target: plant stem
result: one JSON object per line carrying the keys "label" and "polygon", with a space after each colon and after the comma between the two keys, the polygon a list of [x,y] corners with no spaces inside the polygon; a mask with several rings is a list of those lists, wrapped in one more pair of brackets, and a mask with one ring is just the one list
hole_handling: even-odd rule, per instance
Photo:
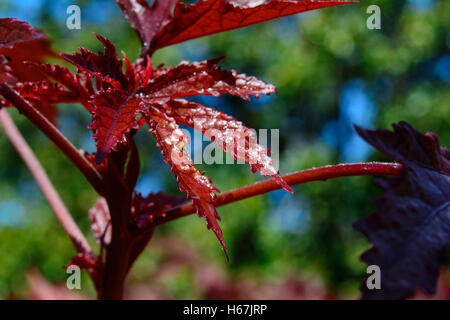
{"label": "plant stem", "polygon": [[6,134],[10,141],[29,169],[60,223],[72,241],[77,251],[83,253],[92,252],[92,251],[87,241],[58,194],[40,163],[8,114],[6,110],[0,110],[0,123],[3,127]]}
{"label": "plant stem", "polygon": [[113,231],[112,238],[107,250],[106,259],[101,287],[98,291],[98,299],[103,300],[119,300],[123,298],[124,285],[129,269],[129,261],[131,257],[131,253],[132,239],[129,237],[119,237],[119,235]]}
{"label": "plant stem", "polygon": [[[380,163],[375,162],[371,163],[365,163],[343,164],[333,165],[310,169],[284,175],[283,178],[286,182],[290,186],[316,181],[324,181],[334,178],[354,176],[396,176],[400,174],[401,164],[393,163]],[[229,191],[222,194],[218,195],[216,202],[216,206],[221,206],[276,190],[281,189],[281,186],[272,179],[270,179]],[[164,217],[161,216],[155,217],[151,227],[153,228],[157,226],[194,213],[197,211],[193,203],[190,203],[167,210]]]}
{"label": "plant stem", "polygon": [[60,131],[26,100],[25,100],[13,89],[5,83],[0,85],[0,93],[7,99],[23,114],[45,134],[76,166],[100,195],[102,195],[104,191],[104,187],[101,176],[94,166],[82,155]]}
{"label": "plant stem", "polygon": [[122,175],[123,171],[124,157],[119,153],[109,155],[108,160],[108,167],[104,174],[105,188],[105,198],[108,204],[111,221],[112,234],[110,243],[106,248],[106,259],[104,265],[104,272],[101,286],[98,292],[98,298],[104,300],[117,300],[123,298],[124,283],[129,270],[129,264],[132,256],[133,246],[135,240],[134,235],[130,233],[129,224],[129,217],[131,209],[132,192],[124,182]]}

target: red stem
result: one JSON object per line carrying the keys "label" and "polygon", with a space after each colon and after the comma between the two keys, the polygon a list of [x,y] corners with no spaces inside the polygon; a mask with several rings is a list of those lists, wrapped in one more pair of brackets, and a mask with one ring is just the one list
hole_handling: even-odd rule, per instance
{"label": "red stem", "polygon": [[72,241],[77,251],[83,253],[92,252],[90,247],[82,232],[80,230],[52,184],[45,171],[29,146],[21,134],[8,114],[6,110],[0,110],[0,122],[3,127],[6,134],[14,147],[29,169],[60,223]]}
{"label": "red stem", "polygon": [[115,233],[113,228],[113,232],[111,242],[108,246],[106,254],[106,258],[102,280],[100,287],[97,291],[98,299],[103,300],[119,300],[123,299],[124,284],[129,270],[129,262],[131,258],[133,239],[125,232],[121,232],[124,230],[119,230],[122,226],[118,226]]}
{"label": "red stem", "polygon": [[50,122],[37,110],[27,101],[22,98],[17,92],[5,83],[0,85],[0,93],[7,99],[23,114],[45,134],[76,166],[101,196],[104,192],[104,188],[101,176],[93,165],[81,154],[79,150],[75,148],[67,138]]}
{"label": "red stem", "polygon": [[[283,178],[287,184],[291,186],[314,181],[325,181],[332,178],[355,176],[399,176],[402,165],[395,163],[380,163],[374,162],[372,163],[365,163],[345,164],[333,165],[310,169],[284,175]],[[281,186],[272,179],[270,179],[229,191],[222,194],[218,195],[216,202],[216,206],[221,206],[276,190],[281,189]],[[151,228],[188,215],[195,213],[197,208],[191,203],[190,203],[167,210],[164,217],[159,216],[154,218]]]}
{"label": "red stem", "polygon": [[122,174],[124,162],[124,156],[129,152],[123,150],[125,154],[120,151],[107,157],[108,165],[107,170],[104,174],[105,188],[105,197],[108,205],[111,221],[112,234],[111,241],[107,247],[101,286],[98,291],[98,298],[104,300],[117,300],[123,298],[124,283],[129,270],[129,262],[132,256],[133,245],[136,238],[130,233],[129,224],[129,217],[131,210],[132,191],[125,183]]}

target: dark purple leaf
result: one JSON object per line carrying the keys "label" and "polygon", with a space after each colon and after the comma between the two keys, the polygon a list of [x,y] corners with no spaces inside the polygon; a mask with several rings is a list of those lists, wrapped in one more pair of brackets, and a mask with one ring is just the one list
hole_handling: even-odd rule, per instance
{"label": "dark purple leaf", "polygon": [[422,134],[405,122],[393,125],[395,131],[379,130],[367,130],[356,127],[358,134],[381,152],[403,164],[403,171],[400,177],[379,179],[376,184],[386,191],[384,195],[375,199],[376,212],[356,222],[354,227],[366,235],[374,246],[362,255],[361,259],[369,265],[378,265],[381,270],[381,290],[369,290],[364,282],[362,286],[363,297],[367,299],[403,299],[411,296],[420,288],[431,294],[435,291],[439,270],[439,265],[445,252],[450,245],[450,151],[440,146],[437,136],[433,133]]}

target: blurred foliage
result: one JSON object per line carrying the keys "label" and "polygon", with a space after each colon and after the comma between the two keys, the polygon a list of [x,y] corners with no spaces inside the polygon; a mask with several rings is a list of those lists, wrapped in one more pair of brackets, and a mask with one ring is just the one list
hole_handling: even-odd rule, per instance
{"label": "blurred foliage", "polygon": [[[381,8],[382,30],[370,30],[366,28],[367,2],[298,15],[189,42],[160,50],[153,56],[153,64],[173,65],[184,59],[201,60],[226,55],[222,66],[257,76],[276,85],[279,95],[246,102],[233,98],[200,98],[203,103],[232,114],[252,128],[280,129],[280,169],[282,173],[333,163],[383,159],[356,136],[352,128],[353,123],[371,127],[389,128],[391,123],[406,120],[419,130],[437,132],[443,145],[450,145],[450,52],[450,2],[443,0],[371,0]],[[381,192],[372,185],[372,178],[356,177],[296,186],[294,196],[281,191],[232,204],[219,209],[225,238],[228,244],[231,260],[228,264],[214,236],[197,217],[191,216],[161,227],[154,236],[156,243],[172,238],[177,239],[179,245],[192,247],[203,259],[220,267],[230,279],[255,278],[264,283],[294,275],[293,283],[300,279],[321,279],[331,296],[339,298],[356,298],[365,267],[358,257],[369,245],[365,238],[352,229],[352,221],[373,211],[369,200]],[[6,138],[2,133],[0,142],[0,298],[23,297],[27,289],[26,272],[35,267],[51,282],[65,282],[66,274],[62,267],[75,252],[28,172]],[[96,52],[102,48],[92,33],[96,32],[109,38],[133,60],[139,55],[139,41],[112,0],[76,1],[29,0],[16,2],[9,0],[0,4],[0,17],[16,16],[41,28],[52,37],[56,51],[74,52],[80,45]],[[86,181],[47,139],[12,109],[14,119],[38,156],[71,212],[86,234],[90,234],[87,211],[97,198]],[[151,136],[143,129],[136,137],[141,151],[143,176],[138,186],[141,192],[162,190],[179,194],[175,180],[162,160]],[[93,152],[91,134],[86,128],[90,119],[80,106],[67,104],[60,107],[59,126],[77,146]],[[182,259],[181,266],[168,276],[157,280],[165,297],[184,298],[209,297],[199,291],[195,273]],[[220,190],[224,191],[260,180],[244,165],[201,165]],[[164,251],[151,243],[130,274],[129,284],[152,287],[152,276],[161,266]],[[67,5],[80,4],[82,15],[82,30],[68,30],[65,26]],[[94,296],[92,285],[84,273],[82,294]]]}

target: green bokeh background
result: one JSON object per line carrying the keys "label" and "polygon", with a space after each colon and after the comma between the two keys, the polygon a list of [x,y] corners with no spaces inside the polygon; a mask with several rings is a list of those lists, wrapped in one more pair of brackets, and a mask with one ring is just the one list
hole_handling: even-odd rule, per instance
{"label": "green bokeh background", "polygon": [[[280,172],[284,173],[340,162],[387,160],[365,144],[354,134],[351,124],[356,123],[369,127],[389,128],[392,123],[405,119],[420,131],[436,131],[444,147],[450,145],[450,52],[450,2],[443,0],[414,1],[364,0],[359,3],[302,14],[192,41],[158,51],[153,57],[153,64],[175,65],[182,60],[202,60],[225,55],[221,66],[256,76],[278,86],[278,95],[249,102],[230,97],[199,100],[207,105],[228,112],[251,128],[280,129]],[[370,246],[365,237],[352,229],[352,222],[374,211],[369,199],[381,193],[368,177],[354,177],[296,186],[294,195],[279,191],[219,208],[221,223],[231,260],[227,263],[215,237],[195,215],[160,227],[154,237],[155,247],[152,242],[131,271],[128,283],[129,288],[154,288],[150,275],[157,271],[164,259],[164,239],[176,239],[180,246],[191,247],[204,262],[218,267],[232,281],[248,277],[262,284],[289,277],[310,281],[316,278],[333,298],[358,298],[358,288],[365,274],[365,265],[359,261],[359,255]],[[25,274],[37,269],[50,283],[64,283],[67,275],[63,267],[74,253],[72,246],[26,168],[4,135],[0,132],[0,299],[28,297],[29,285]],[[29,21],[49,34],[57,51],[74,52],[80,46],[97,51],[102,49],[93,32],[106,36],[132,59],[136,59],[140,49],[138,39],[112,0],[76,1],[1,1],[0,17],[14,16]],[[61,196],[93,246],[97,247],[89,231],[88,209],[96,202],[96,194],[68,160],[64,158],[48,140],[14,110],[9,110],[12,116],[45,168]],[[136,138],[141,154],[143,178],[139,183],[140,190],[179,193],[175,180],[162,159],[151,135],[142,129]],[[209,298],[195,283],[192,270],[180,262],[181,267],[158,280],[158,291],[168,298]],[[85,128],[91,119],[79,105],[60,105],[59,123],[62,131],[78,146],[92,151],[91,133]],[[220,190],[224,191],[261,180],[261,176],[251,174],[249,167],[242,165],[199,165]],[[68,30],[65,25],[69,4],[79,4],[82,15],[82,30]],[[367,7],[373,3],[381,8],[381,30],[370,30],[366,27]],[[94,298],[94,290],[87,275],[83,274],[81,294]],[[280,294],[274,289],[272,299]]]}

